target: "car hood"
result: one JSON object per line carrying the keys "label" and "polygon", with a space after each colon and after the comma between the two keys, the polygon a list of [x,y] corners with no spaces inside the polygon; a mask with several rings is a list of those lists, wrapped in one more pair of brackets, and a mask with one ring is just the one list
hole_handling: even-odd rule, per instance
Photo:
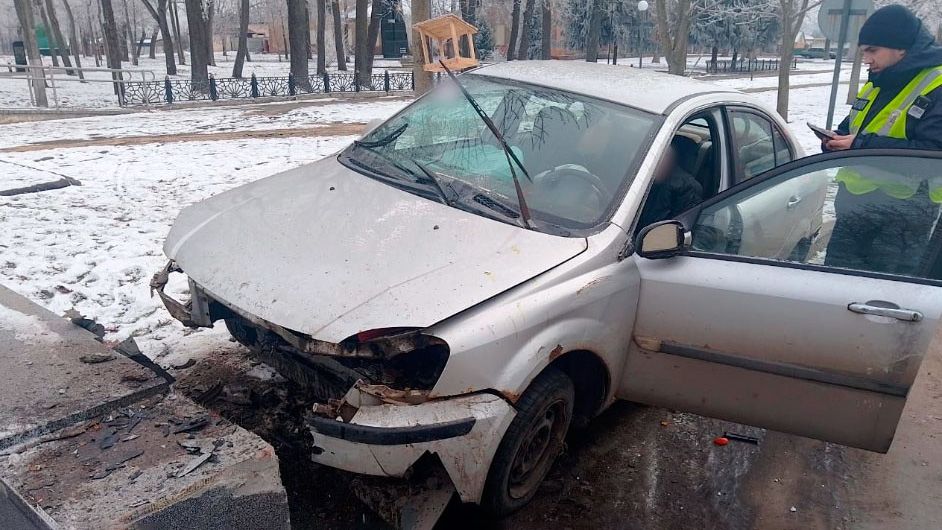
{"label": "car hood", "polygon": [[523,282],[585,251],[587,240],[538,233],[469,213],[403,191],[348,169],[331,157],[237,188],[184,208],[172,228],[163,249],[193,281],[228,305],[283,327],[335,343],[362,331],[388,327],[427,327]]}

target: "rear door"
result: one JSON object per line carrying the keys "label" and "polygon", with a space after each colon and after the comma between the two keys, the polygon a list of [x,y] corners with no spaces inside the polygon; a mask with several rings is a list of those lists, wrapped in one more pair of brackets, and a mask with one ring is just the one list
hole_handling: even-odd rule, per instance
{"label": "rear door", "polygon": [[[882,452],[889,448],[907,396],[942,315],[942,278],[939,256],[942,230],[937,227],[939,206],[930,200],[924,184],[911,200],[892,199],[879,191],[869,196],[851,196],[836,183],[839,173],[894,175],[917,180],[942,174],[942,153],[907,151],[861,151],[804,158],[738,185],[679,217],[692,234],[692,247],[681,255],[655,260],[635,256],[641,277],[640,299],[634,333],[619,394],[623,398]],[[765,226],[763,219],[780,219],[779,224],[821,225],[806,252],[771,257],[756,249],[773,247],[802,226]],[[799,220],[787,214],[794,206],[789,194],[798,180],[803,186],[823,189],[825,196],[816,211]]]}

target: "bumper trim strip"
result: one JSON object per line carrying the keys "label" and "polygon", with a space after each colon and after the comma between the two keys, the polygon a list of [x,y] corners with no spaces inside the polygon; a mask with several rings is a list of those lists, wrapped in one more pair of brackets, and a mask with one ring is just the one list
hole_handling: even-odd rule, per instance
{"label": "bumper trim strip", "polygon": [[314,417],[309,419],[309,424],[314,431],[325,436],[342,439],[350,442],[374,445],[401,445],[434,441],[452,438],[469,434],[476,422],[475,417],[470,417],[436,424],[401,427],[378,427],[346,423],[328,418]]}

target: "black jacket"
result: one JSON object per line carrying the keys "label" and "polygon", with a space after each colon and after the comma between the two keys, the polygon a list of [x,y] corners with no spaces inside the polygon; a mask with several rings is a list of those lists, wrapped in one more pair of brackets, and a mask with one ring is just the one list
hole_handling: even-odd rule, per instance
{"label": "black jacket", "polygon": [[645,202],[638,225],[639,229],[659,221],[670,219],[680,213],[701,203],[703,199],[702,185],[689,173],[677,166],[666,181],[654,183]]}
{"label": "black jacket", "polygon": [[[942,48],[936,44],[933,37],[923,26],[914,44],[900,62],[882,72],[870,75],[870,80],[880,91],[863,123],[862,129],[919,73],[926,68],[942,65]],[[933,102],[920,120],[907,117],[906,124],[907,139],[883,137],[871,133],[858,135],[851,148],[900,148],[942,150],[942,86],[932,92],[927,97]],[[844,135],[849,134],[849,116],[837,128],[838,134]]]}

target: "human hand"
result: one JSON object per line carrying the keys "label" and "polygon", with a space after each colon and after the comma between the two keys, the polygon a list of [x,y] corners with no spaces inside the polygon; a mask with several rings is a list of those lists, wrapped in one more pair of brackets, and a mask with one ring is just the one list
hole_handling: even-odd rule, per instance
{"label": "human hand", "polygon": [[828,151],[837,151],[850,149],[856,137],[855,133],[850,135],[837,135],[823,143]]}

